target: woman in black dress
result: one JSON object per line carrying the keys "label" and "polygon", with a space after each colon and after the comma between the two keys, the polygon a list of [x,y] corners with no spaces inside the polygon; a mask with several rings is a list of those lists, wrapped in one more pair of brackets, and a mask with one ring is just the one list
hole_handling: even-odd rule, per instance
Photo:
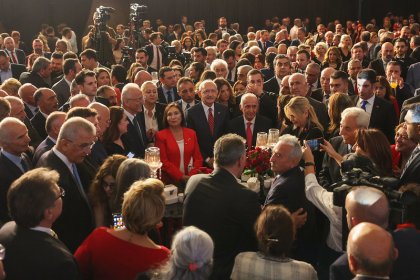
{"label": "woman in black dress", "polygon": [[113,105],[110,109],[110,126],[105,132],[103,136],[103,142],[108,155],[119,154],[124,155],[128,155],[130,151],[127,145],[122,141],[121,136],[126,133],[127,133],[127,129],[129,121],[128,121],[127,117],[124,113],[124,109]]}

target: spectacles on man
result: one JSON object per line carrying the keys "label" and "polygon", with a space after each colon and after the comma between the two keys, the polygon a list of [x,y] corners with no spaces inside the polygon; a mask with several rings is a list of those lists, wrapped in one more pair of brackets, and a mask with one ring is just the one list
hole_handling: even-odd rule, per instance
{"label": "spectacles on man", "polygon": [[55,200],[58,200],[60,198],[64,198],[65,194],[65,190],[61,187],[59,187],[60,192],[59,195]]}

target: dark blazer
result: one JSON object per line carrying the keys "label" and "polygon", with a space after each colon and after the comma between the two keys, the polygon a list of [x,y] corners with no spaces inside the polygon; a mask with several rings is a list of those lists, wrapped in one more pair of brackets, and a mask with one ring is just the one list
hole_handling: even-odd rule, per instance
{"label": "dark blazer", "polygon": [[207,232],[212,238],[215,245],[213,257],[214,262],[212,275],[209,279],[229,279],[236,255],[241,252],[248,251],[255,251],[257,247],[254,230],[254,224],[261,210],[257,193],[253,192],[238,183],[235,177],[225,169],[221,168],[214,170],[213,174],[192,176],[187,184],[186,191],[186,198],[184,203],[183,222],[185,226],[193,225]]}
{"label": "dark blazer", "polygon": [[[319,174],[318,178],[318,182],[319,182],[321,186],[326,187],[334,183],[341,181],[340,167],[334,159],[330,157],[327,153],[325,153],[322,165],[322,169]],[[343,142],[342,136],[338,136],[330,139],[329,141],[333,147],[336,152],[343,156],[343,155],[347,154],[351,152],[349,149],[348,145]]]}
{"label": "dark blazer", "polygon": [[[158,130],[162,130],[163,128],[163,117],[166,104],[158,103],[156,103],[155,106],[155,117],[157,121],[158,125]],[[142,117],[144,125],[145,125],[145,119],[144,115],[145,111],[143,110],[138,114],[142,115]]]}
{"label": "dark blazer", "polygon": [[400,176],[400,185],[404,185],[408,183],[415,183],[420,182],[420,154],[417,154],[415,157],[406,168],[405,168]]}
{"label": "dark blazer", "polygon": [[51,86],[40,76],[36,73],[32,72],[24,72],[22,73],[21,74],[19,80],[21,83],[22,84],[26,83],[30,83],[36,87],[39,88],[43,87],[50,88]]}
{"label": "dark blazer", "polygon": [[[394,129],[397,123],[397,119],[394,107],[392,103],[384,99],[379,97],[375,97],[369,124],[369,128],[376,128],[382,131],[385,135],[390,143],[394,143]],[[359,96],[353,96],[354,104],[357,104],[359,100]]]}
{"label": "dark blazer", "polygon": [[34,115],[33,113],[26,103],[24,103],[24,106],[25,110],[24,108],[27,118],[32,119]]}
{"label": "dark blazer", "polygon": [[264,91],[269,92],[270,92],[274,93],[278,95],[280,90],[280,87],[277,80],[276,76],[273,77],[265,82],[264,83],[264,88],[263,86]]}
{"label": "dark blazer", "polygon": [[0,242],[6,247],[7,257],[3,260],[8,279],[45,279],[47,280],[60,279],[70,280],[75,279],[80,279],[79,271],[77,263],[73,256],[65,245],[58,239],[53,237],[49,234],[44,232],[33,230],[18,226],[15,222],[9,222],[0,229]]}
{"label": "dark blazer", "polygon": [[140,135],[132,122],[128,119],[129,123],[128,126],[127,133],[121,136],[124,143],[127,144],[126,150],[132,151],[135,155],[135,157],[144,158],[145,152],[146,146],[147,148],[148,140],[146,134],[144,116],[145,115],[137,114],[135,118],[137,118],[141,131],[141,135]]}
{"label": "dark blazer", "polygon": [[11,63],[10,65],[12,73],[13,78],[20,80],[19,79],[21,74],[26,71],[26,67],[23,65],[19,64],[15,64]]}
{"label": "dark blazer", "polygon": [[[0,151],[0,224],[1,224],[11,220],[8,214],[7,201],[7,193],[12,183],[23,174],[22,170],[17,166],[2,153]],[[30,159],[24,154],[23,154],[25,162],[30,169],[32,166]]]}
{"label": "dark blazer", "polygon": [[267,49],[268,48],[272,46],[273,46],[273,42],[269,41],[264,42],[266,43],[264,47],[263,43],[259,40],[257,42],[260,49],[261,49],[262,53],[265,53]]}
{"label": "dark blazer", "polygon": [[69,100],[70,96],[70,88],[65,79],[63,78],[60,80],[52,86],[52,90],[55,92],[58,100],[58,106],[60,107]]}
{"label": "dark blazer", "polygon": [[[26,65],[26,56],[23,50],[15,48],[14,50],[17,60],[17,64],[24,65]],[[8,50],[5,50],[7,55],[10,57],[10,61],[12,62],[13,61],[10,55]]]}
{"label": "dark blazer", "polygon": [[214,103],[214,132],[212,136],[210,129],[202,103],[198,103],[198,104],[192,107],[188,111],[187,122],[187,126],[192,129],[195,130],[200,148],[200,150],[204,160],[213,157],[213,147],[216,140],[227,132],[228,126],[229,115],[228,108],[218,103]]}
{"label": "dark blazer", "polygon": [[[166,93],[163,92],[163,89],[161,84],[157,89],[158,93],[158,102],[162,104],[168,104],[168,102],[166,98]],[[176,101],[180,99],[181,97],[178,95],[176,87],[174,87],[173,90],[174,96],[174,100],[172,101]]]}
{"label": "dark blazer", "polygon": [[44,116],[41,112],[42,111],[38,111],[31,120],[31,123],[41,137],[42,139],[46,138],[48,134],[47,133],[45,127],[46,122],[46,118]]}
{"label": "dark blazer", "polygon": [[[53,229],[64,243],[69,248],[71,252],[75,252],[78,247],[94,228],[93,218],[90,206],[85,195],[82,194],[72,173],[62,160],[51,150],[43,155],[39,160],[36,167],[46,167],[57,171],[60,175],[60,177],[58,185],[64,189],[66,193],[65,197],[63,199],[63,208],[61,216],[56,221],[53,226]],[[85,191],[87,194],[87,189],[90,184],[89,176],[85,168],[80,163],[76,166]]]}
{"label": "dark blazer", "polygon": [[272,127],[277,127],[277,101],[278,93],[275,93],[263,92],[261,96],[259,98],[258,96],[259,104],[259,114],[264,116],[268,118],[272,121]]}
{"label": "dark blazer", "polygon": [[[252,146],[256,146],[256,141],[257,133],[260,132],[264,132],[268,133],[268,129],[272,128],[271,120],[265,117],[258,114],[257,113],[255,120],[254,127],[252,135]],[[229,128],[228,130],[229,132],[237,134],[241,136],[245,139],[247,139],[246,132],[246,126],[244,122],[244,118],[242,114],[241,116],[236,117],[229,122]]]}
{"label": "dark blazer", "polygon": [[[310,97],[315,100],[319,102],[323,103],[324,91],[323,92],[322,88],[319,88],[317,89],[313,91],[312,90],[310,94],[309,98]],[[307,96],[308,98],[308,95]]]}
{"label": "dark blazer", "polygon": [[52,149],[53,146],[54,148],[55,143],[48,137],[42,141],[36,149],[33,157],[33,161],[34,165],[35,165],[44,153]]}
{"label": "dark blazer", "polygon": [[26,117],[23,121],[28,130],[28,134],[31,140],[29,145],[35,149],[38,147],[38,146],[43,140],[36,129],[33,126],[29,118]]}
{"label": "dark blazer", "polygon": [[403,102],[400,114],[400,118],[399,122],[401,123],[405,121],[404,119],[406,114],[408,110],[407,109],[408,105],[420,102],[420,95],[417,95],[408,99]]}
{"label": "dark blazer", "polygon": [[[152,63],[154,56],[154,49],[152,44],[150,44],[144,47],[148,55],[148,60],[147,64],[149,65]],[[163,65],[167,65],[167,56],[168,56],[167,52],[163,46],[161,45],[158,46],[158,47],[162,56],[161,59],[162,59],[162,63],[161,68]],[[157,70],[159,70],[158,68]]]}
{"label": "dark blazer", "polygon": [[328,114],[326,105],[325,104],[314,99],[310,97],[308,97],[309,102],[314,109],[320,123],[321,123],[325,130],[327,129],[330,121]]}
{"label": "dark blazer", "polygon": [[372,60],[369,65],[368,68],[375,70],[377,75],[380,76],[385,76],[385,69],[383,65],[383,62],[381,58],[373,60]]}

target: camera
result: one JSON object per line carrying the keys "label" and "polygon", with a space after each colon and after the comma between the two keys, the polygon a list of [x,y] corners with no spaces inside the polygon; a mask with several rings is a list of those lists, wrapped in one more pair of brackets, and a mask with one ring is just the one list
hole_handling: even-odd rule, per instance
{"label": "camera", "polygon": [[106,25],[110,18],[110,14],[115,12],[115,9],[111,7],[108,7],[100,6],[96,9],[95,18],[95,25],[97,25],[99,27],[100,31],[106,31]]}
{"label": "camera", "polygon": [[137,3],[131,3],[130,6],[130,11],[129,18],[130,16],[130,21],[134,22],[138,22],[142,20],[146,14],[147,12],[148,7],[144,5],[140,5]]}

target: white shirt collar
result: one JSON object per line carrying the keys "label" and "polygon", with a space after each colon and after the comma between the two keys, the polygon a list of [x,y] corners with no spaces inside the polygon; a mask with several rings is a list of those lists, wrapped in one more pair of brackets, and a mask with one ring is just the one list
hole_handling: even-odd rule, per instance
{"label": "white shirt collar", "polygon": [[72,167],[72,163],[68,160],[67,156],[66,156],[57,149],[55,145],[52,149],[52,150],[59,159],[63,161],[63,162],[68,168],[73,175]]}

